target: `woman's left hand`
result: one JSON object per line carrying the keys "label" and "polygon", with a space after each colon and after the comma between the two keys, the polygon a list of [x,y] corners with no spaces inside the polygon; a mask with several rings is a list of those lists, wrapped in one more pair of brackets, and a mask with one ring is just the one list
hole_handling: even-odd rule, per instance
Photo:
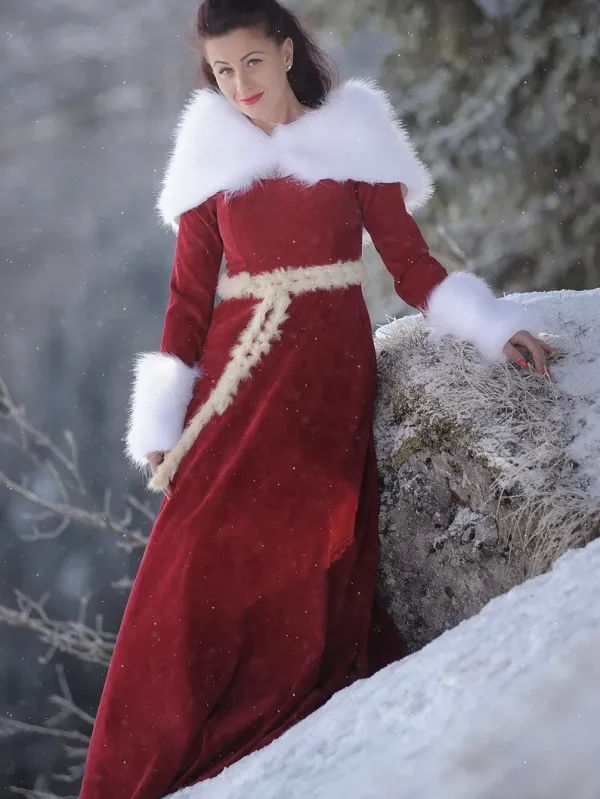
{"label": "woman's left hand", "polygon": [[527,361],[517,347],[521,347],[528,351],[532,357],[536,372],[550,379],[550,374],[547,367],[547,356],[553,354],[557,354],[558,350],[539,339],[535,337],[527,331],[521,330],[514,335],[504,346],[504,351],[509,358],[520,366],[525,369],[529,368]]}

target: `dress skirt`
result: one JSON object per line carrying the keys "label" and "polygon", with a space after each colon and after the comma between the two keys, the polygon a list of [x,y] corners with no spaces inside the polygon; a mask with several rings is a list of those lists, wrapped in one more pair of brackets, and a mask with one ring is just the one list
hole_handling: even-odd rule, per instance
{"label": "dress skirt", "polygon": [[[400,640],[374,592],[378,560],[378,479],[373,436],[373,414],[377,376],[371,326],[360,285],[339,289],[313,291],[293,297],[278,338],[239,389],[231,406],[208,422],[183,459],[174,479],[174,495],[162,502],[127,605],[104,688],[90,746],[81,799],[157,799],[180,788],[214,776],[245,755],[259,749],[326,702],[336,692],[404,655]],[[253,311],[256,299],[234,297],[217,304],[201,352],[202,377],[196,384],[186,423],[207,399]]]}

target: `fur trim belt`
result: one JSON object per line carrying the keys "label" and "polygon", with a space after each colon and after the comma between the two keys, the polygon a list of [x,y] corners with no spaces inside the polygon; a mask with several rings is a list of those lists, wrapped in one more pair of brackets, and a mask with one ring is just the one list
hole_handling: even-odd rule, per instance
{"label": "fur trim belt", "polygon": [[194,415],[176,443],[149,482],[148,487],[157,491],[164,490],[200,432],[215,414],[221,415],[232,404],[242,381],[248,378],[252,370],[270,349],[272,342],[280,337],[283,323],[287,317],[286,312],[294,295],[310,291],[340,289],[364,283],[365,267],[361,260],[317,266],[292,268],[279,268],[255,275],[246,272],[231,276],[225,274],[219,281],[217,290],[222,299],[252,297],[259,300],[248,323],[231,353],[231,358],[207,399]]}

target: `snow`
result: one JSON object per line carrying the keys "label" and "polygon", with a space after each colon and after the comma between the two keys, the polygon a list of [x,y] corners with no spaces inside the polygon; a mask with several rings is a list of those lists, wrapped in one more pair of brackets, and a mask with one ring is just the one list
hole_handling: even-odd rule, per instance
{"label": "snow", "polygon": [[568,553],[557,562],[551,572],[524,583],[491,602],[480,614],[452,629],[415,654],[335,695],[325,706],[264,749],[249,756],[214,778],[170,795],[179,799],[239,799],[249,797],[264,799],[440,799],[581,799],[600,796],[600,724],[600,680],[596,679],[600,652],[600,606],[597,589],[600,566],[600,540]]}
{"label": "snow", "polygon": [[586,291],[567,290],[551,292],[538,292],[512,296],[521,302],[532,306],[540,312],[558,347],[569,356],[556,363],[552,370],[557,389],[575,401],[569,417],[569,430],[573,438],[566,448],[567,453],[578,463],[580,477],[589,480],[585,488],[591,494],[600,498],[600,288]]}

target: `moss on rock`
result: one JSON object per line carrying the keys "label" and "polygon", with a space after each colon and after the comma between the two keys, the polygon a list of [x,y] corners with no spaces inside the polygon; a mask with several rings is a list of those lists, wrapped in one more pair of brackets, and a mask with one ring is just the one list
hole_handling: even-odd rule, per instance
{"label": "moss on rock", "polygon": [[394,467],[398,468],[424,447],[419,437],[412,435],[414,436],[407,436],[403,441],[401,445],[392,457],[392,462]]}
{"label": "moss on rock", "polygon": [[430,408],[428,413],[424,413],[419,401],[420,393],[418,385],[407,384],[395,387],[392,400],[398,418],[410,418],[411,426],[415,427],[415,432],[405,437],[393,456],[393,464],[396,468],[402,465],[414,455],[422,450],[427,449],[438,451],[452,443],[459,441],[464,443],[474,441],[475,435],[457,420],[446,413],[440,408],[433,412]]}

